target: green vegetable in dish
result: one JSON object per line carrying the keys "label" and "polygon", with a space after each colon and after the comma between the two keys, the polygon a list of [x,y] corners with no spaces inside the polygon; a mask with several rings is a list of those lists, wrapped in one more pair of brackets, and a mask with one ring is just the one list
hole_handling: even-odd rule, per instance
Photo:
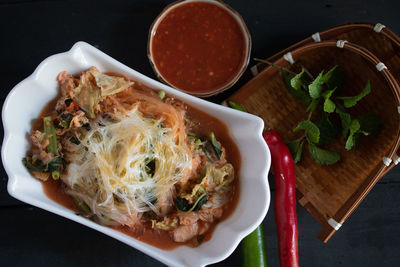
{"label": "green vegetable in dish", "polygon": [[46,147],[46,151],[51,154],[51,159],[45,164],[40,157],[33,158],[29,157],[26,157],[22,160],[25,167],[29,170],[40,173],[50,173],[55,181],[60,178],[60,174],[64,169],[64,163],[60,155],[58,150],[58,146],[55,129],[54,125],[52,121],[52,118],[48,116],[43,118],[44,134],[37,131],[40,138],[43,141],[47,139],[48,143]]}
{"label": "green vegetable in dish", "polygon": [[73,197],[74,201],[75,201],[79,208],[83,213],[85,215],[87,215],[91,213],[91,211],[89,207],[85,202],[80,199],[76,197]]}
{"label": "green vegetable in dish", "polygon": [[196,200],[196,202],[192,205],[191,206],[186,198],[177,197],[175,201],[175,204],[178,210],[182,212],[186,212],[186,213],[194,211],[199,211],[202,205],[204,205],[207,201],[207,195],[208,194],[204,193]]}
{"label": "green vegetable in dish", "polygon": [[160,99],[164,99],[166,95],[165,91],[161,90],[158,92],[158,96],[159,94]]}
{"label": "green vegetable in dish", "polygon": [[52,119],[49,115],[49,117],[45,117],[43,118],[44,132],[46,134],[49,141],[49,145],[47,147],[47,152],[52,153],[56,156],[59,156],[57,141],[56,134],[53,122],[52,123]]}
{"label": "green vegetable in dish", "polygon": [[222,151],[221,147],[216,138],[214,132],[211,132],[209,136],[209,138],[216,154],[217,158],[220,159],[222,155]]}
{"label": "green vegetable in dish", "polygon": [[64,129],[69,128],[71,122],[74,116],[73,114],[69,113],[64,113],[60,115],[60,117],[62,120],[60,124]]}

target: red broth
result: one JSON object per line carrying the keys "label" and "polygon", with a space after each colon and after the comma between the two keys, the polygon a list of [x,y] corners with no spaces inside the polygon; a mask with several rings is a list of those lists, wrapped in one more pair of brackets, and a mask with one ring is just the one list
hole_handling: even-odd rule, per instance
{"label": "red broth", "polygon": [[164,80],[175,87],[188,92],[204,94],[214,91],[228,84],[239,74],[246,58],[246,42],[244,32],[236,19],[226,10],[216,4],[208,2],[190,2],[173,8],[165,15],[156,27],[151,42],[151,52],[154,64]]}

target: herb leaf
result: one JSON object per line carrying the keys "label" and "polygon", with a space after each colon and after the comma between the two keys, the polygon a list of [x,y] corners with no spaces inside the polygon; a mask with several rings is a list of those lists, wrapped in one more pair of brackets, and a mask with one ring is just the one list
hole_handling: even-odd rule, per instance
{"label": "herb leaf", "polygon": [[345,146],[346,150],[350,150],[354,145],[355,147],[356,141],[356,135],[358,135],[360,128],[360,124],[358,120],[357,119],[353,119],[351,123],[349,128],[350,132],[350,133],[346,142]]}
{"label": "herb leaf", "polygon": [[333,113],[336,107],[335,103],[330,99],[330,98],[334,92],[335,92],[336,88],[333,89],[328,91],[324,94],[324,100],[325,98],[324,105],[324,111],[328,113]]}
{"label": "herb leaf", "polygon": [[336,163],[340,158],[340,154],[334,151],[325,150],[318,147],[315,144],[309,143],[308,147],[311,155],[314,160],[315,161],[320,164],[329,165]]}
{"label": "herb leaf", "polygon": [[178,210],[182,212],[188,213],[189,212],[196,211],[200,210],[201,206],[205,204],[208,200],[207,195],[206,193],[201,194],[199,197],[193,205],[190,205],[187,199],[185,198],[177,197],[175,200],[175,204]]}
{"label": "herb leaf", "polygon": [[302,70],[299,74],[295,75],[292,79],[291,77],[290,83],[291,87],[297,90],[298,90],[302,87],[302,83],[303,84],[301,79],[303,75],[305,70],[304,69],[303,67]]}
{"label": "herb leaf", "polygon": [[324,111],[328,113],[332,113],[335,109],[336,105],[335,104],[332,100],[328,99],[326,99],[324,103]]}
{"label": "herb leaf", "polygon": [[[29,170],[37,172],[44,173],[48,172],[47,167],[47,166],[42,164],[38,165],[35,165],[31,163],[31,159],[27,157],[24,157],[22,160],[24,166]],[[41,163],[41,162],[42,161],[38,162]]]}
{"label": "herb leaf", "polygon": [[368,81],[363,91],[358,95],[350,97],[337,97],[337,99],[339,99],[343,100],[343,103],[346,108],[349,108],[354,106],[363,98],[370,93],[371,89],[370,81],[368,79]]}
{"label": "herb leaf", "polygon": [[336,66],[332,67],[327,73],[324,74],[322,79],[324,83],[328,88],[328,89],[332,90],[336,87],[338,92],[339,90],[339,92],[343,90],[345,86],[346,76],[345,72],[343,70]]}
{"label": "herb leaf", "polygon": [[315,124],[319,127],[320,133],[320,139],[318,144],[320,145],[324,145],[332,143],[332,142],[336,137],[338,133],[338,129],[337,128],[329,119],[328,114],[324,113],[323,118]]}
{"label": "herb leaf", "polygon": [[62,120],[60,123],[60,124],[64,129],[69,128],[71,122],[74,116],[73,114],[69,113],[62,113],[60,116]]}
{"label": "herb leaf", "polygon": [[284,82],[288,91],[294,98],[298,100],[304,105],[309,105],[311,101],[309,94],[302,90],[297,90],[291,86],[291,82],[290,82],[293,77],[293,75],[283,70],[281,70],[281,75]]}
{"label": "herb leaf", "polygon": [[205,193],[203,193],[196,201],[193,206],[191,210],[189,210],[189,212],[192,211],[199,211],[202,205],[203,205],[208,201],[207,194]]}
{"label": "herb leaf", "polygon": [[345,112],[338,108],[336,109],[336,113],[340,116],[342,128],[342,138],[344,138],[347,136],[350,126],[351,122],[351,118],[350,114]]}
{"label": "herb leaf", "polygon": [[320,131],[318,127],[312,121],[308,120],[304,120],[299,123],[296,128],[293,129],[293,131],[304,130],[306,131],[308,139],[313,143],[318,143],[319,141],[320,135]]}
{"label": "herb leaf", "polygon": [[376,115],[374,114],[369,112],[362,115],[357,118],[360,124],[360,131],[365,135],[373,136],[373,137],[377,136],[380,132],[382,128],[382,124],[380,118]]}
{"label": "herb leaf", "polygon": [[177,197],[175,200],[175,204],[178,210],[184,212],[188,212],[186,211],[190,210],[191,206],[186,198]]}
{"label": "herb leaf", "polygon": [[319,103],[319,99],[312,99],[311,103],[309,105],[306,110],[306,112],[313,111],[315,110]]}
{"label": "herb leaf", "polygon": [[292,155],[294,162],[294,163],[298,163],[301,159],[302,154],[302,150],[304,142],[304,140],[299,140],[301,139],[292,141],[286,143]]}
{"label": "herb leaf", "polygon": [[311,98],[316,99],[320,97],[322,89],[323,79],[323,72],[321,72],[308,87],[309,89],[309,93],[311,97]]}
{"label": "herb leaf", "polygon": [[63,161],[60,157],[56,156],[58,157],[54,157],[51,161],[46,164],[45,164],[40,160],[36,161],[35,164],[32,163],[30,158],[26,157],[22,160],[25,167],[30,170],[33,171],[43,173],[51,173],[54,180],[57,180],[59,177],[64,168],[64,163]]}
{"label": "herb leaf", "polygon": [[213,146],[215,152],[218,159],[219,160],[221,158],[222,154],[222,150],[220,145],[215,137],[214,132],[211,132],[209,136],[209,138]]}

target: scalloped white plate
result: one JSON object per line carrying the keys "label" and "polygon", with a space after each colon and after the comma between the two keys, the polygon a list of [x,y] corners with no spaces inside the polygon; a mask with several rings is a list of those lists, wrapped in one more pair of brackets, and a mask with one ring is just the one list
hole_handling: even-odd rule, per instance
{"label": "scalloped white plate", "polygon": [[[2,117],[4,129],[4,139],[2,147],[2,159],[4,167],[9,177],[8,184],[8,193],[17,199],[80,223],[119,240],[145,253],[170,266],[202,266],[223,260],[231,254],[243,238],[250,233],[261,223],[267,212],[270,201],[270,194],[267,176],[270,166],[270,156],[268,147],[262,138],[263,122],[260,118],[249,114],[211,103],[178,91],[168,86],[147,77],[124,65],[85,42],[78,42],[67,52],[54,55],[44,60],[36,69],[34,73],[14,87],[7,97],[2,110]],[[224,122],[227,126],[231,136],[236,143],[241,153],[240,186],[240,197],[237,207],[230,217],[218,224],[210,240],[195,248],[181,246],[170,251],[162,250],[142,242],[115,230],[95,223],[82,217],[52,201],[44,194],[41,183],[32,177],[22,164],[22,160],[29,146],[29,142],[27,137],[31,130],[31,121],[37,117],[44,106],[57,95],[58,87],[56,77],[59,72],[66,70],[71,73],[79,73],[92,66],[97,66],[100,71],[119,73],[138,81],[156,90],[163,90],[190,105],[203,110]]]}

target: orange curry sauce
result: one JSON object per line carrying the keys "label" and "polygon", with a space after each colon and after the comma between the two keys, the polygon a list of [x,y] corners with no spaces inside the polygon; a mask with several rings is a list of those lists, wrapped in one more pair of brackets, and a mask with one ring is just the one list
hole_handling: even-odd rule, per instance
{"label": "orange curry sauce", "polygon": [[226,10],[216,4],[208,2],[190,2],[171,8],[154,29],[150,47],[154,64],[164,80],[177,88],[194,93],[208,93],[227,85],[240,71],[246,56],[246,42],[244,32],[236,19]]}

